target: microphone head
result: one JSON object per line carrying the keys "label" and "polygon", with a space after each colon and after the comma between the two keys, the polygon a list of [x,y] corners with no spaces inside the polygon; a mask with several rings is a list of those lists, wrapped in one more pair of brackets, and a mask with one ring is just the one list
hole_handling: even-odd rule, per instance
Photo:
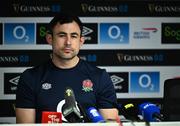
{"label": "microphone head", "polygon": [[158,115],[156,114],[160,115],[160,111],[159,107],[156,106],[156,105],[149,102],[141,104],[139,106],[139,111],[140,115],[142,115],[145,121],[150,122],[157,121],[154,115]]}
{"label": "microphone head", "polygon": [[121,111],[122,109],[122,115],[124,115],[126,119],[129,119],[135,121],[139,120],[138,115],[138,111],[137,106],[132,103],[127,103],[129,104],[122,105],[121,109],[122,107]]}
{"label": "microphone head", "polygon": [[92,122],[98,123],[99,122],[105,122],[105,121],[101,114],[99,113],[95,107],[91,107],[87,109],[87,113]]}
{"label": "microphone head", "polygon": [[75,101],[75,96],[73,91],[72,88],[68,87],[67,87],[65,91],[65,95],[64,93],[65,97],[65,102],[67,106],[70,106],[68,105],[73,106],[71,105],[76,106],[75,102],[76,100]]}
{"label": "microphone head", "polygon": [[73,90],[71,88],[67,87],[65,91],[65,103],[62,107],[62,113],[65,119],[69,122],[75,123],[76,122],[81,122],[83,121],[83,117],[81,115],[80,111],[79,111],[77,106],[76,103],[75,96]]}

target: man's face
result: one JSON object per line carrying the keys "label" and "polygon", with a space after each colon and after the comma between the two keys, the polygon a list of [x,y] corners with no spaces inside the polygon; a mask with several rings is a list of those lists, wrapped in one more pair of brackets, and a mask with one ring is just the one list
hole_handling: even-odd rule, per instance
{"label": "man's face", "polygon": [[80,29],[77,23],[76,22],[72,22],[72,23],[61,24],[57,23],[53,30],[52,42],[53,54],[54,56],[64,60],[68,60],[72,59],[78,55],[80,48],[84,41],[83,37],[81,37],[80,33]]}

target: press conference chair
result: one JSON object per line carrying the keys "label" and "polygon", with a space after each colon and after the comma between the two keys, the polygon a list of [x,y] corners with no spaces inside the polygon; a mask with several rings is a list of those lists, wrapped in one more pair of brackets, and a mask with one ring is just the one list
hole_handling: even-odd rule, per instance
{"label": "press conference chair", "polygon": [[163,107],[163,114],[165,121],[180,121],[180,77],[178,78],[174,78],[165,80],[164,85],[164,90]]}

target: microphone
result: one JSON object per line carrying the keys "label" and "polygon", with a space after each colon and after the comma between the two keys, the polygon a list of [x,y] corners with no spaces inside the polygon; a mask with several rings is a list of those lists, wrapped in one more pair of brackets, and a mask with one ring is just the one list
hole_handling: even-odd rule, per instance
{"label": "microphone", "polygon": [[101,122],[105,122],[104,118],[102,116],[95,107],[90,107],[87,109],[87,113],[92,122],[97,123]]}
{"label": "microphone", "polygon": [[[121,105],[116,102],[112,102],[110,99],[103,97],[99,97],[99,99],[101,99],[111,104],[112,106],[118,110],[118,112],[120,112],[121,106]],[[116,120],[112,119],[114,120],[111,119],[107,119],[106,122],[111,121],[115,121],[119,123],[120,125],[121,126],[122,126],[121,119],[121,117],[117,117]]]}
{"label": "microphone", "polygon": [[45,111],[43,111],[42,114],[42,118],[41,122],[44,123],[62,123],[62,114],[59,112]]}
{"label": "microphone", "polygon": [[138,111],[137,106],[132,103],[127,103],[129,104],[121,105],[120,110],[120,112],[126,119],[134,121],[139,121],[140,120],[138,116]]}
{"label": "microphone", "polygon": [[78,101],[77,105],[80,111],[82,116],[83,116],[83,122],[91,122],[91,119],[88,117],[85,106],[84,105],[82,106]]}
{"label": "microphone", "polygon": [[79,122],[83,122],[83,115],[82,117],[80,112],[77,108],[75,97],[73,90],[71,88],[67,87],[65,91],[65,103],[62,107],[62,113],[64,117],[68,122],[72,123]]}
{"label": "microphone", "polygon": [[156,122],[164,120],[163,119],[162,114],[161,116],[159,107],[156,106],[156,105],[149,102],[145,102],[147,103],[140,104],[139,107],[139,111],[140,115],[142,115],[144,120],[148,122]]}

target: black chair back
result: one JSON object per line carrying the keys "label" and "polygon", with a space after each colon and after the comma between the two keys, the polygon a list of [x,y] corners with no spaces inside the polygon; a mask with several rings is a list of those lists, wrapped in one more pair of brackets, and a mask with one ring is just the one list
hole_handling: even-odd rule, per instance
{"label": "black chair back", "polygon": [[164,90],[163,107],[163,113],[165,121],[180,121],[180,78],[174,78],[172,79],[167,79],[164,84]]}

